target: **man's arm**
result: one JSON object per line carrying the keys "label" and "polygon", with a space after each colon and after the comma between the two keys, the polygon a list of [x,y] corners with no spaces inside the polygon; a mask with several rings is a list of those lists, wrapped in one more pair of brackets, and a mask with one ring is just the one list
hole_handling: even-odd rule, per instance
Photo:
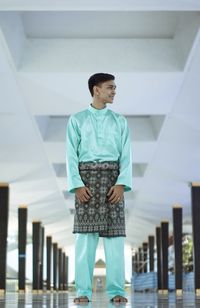
{"label": "man's arm", "polygon": [[115,185],[124,185],[124,192],[132,190],[132,155],[130,139],[130,134],[129,129],[126,118],[124,117],[123,116],[122,137],[121,153],[119,161],[120,165],[120,173],[118,177],[117,181]]}
{"label": "man's arm", "polygon": [[132,156],[130,140],[130,136],[129,129],[127,123],[127,121],[123,116],[122,121],[122,126],[121,147],[121,153],[119,161],[120,165],[120,172],[117,181],[114,186],[111,187],[107,195],[108,196],[108,200],[112,203],[117,203],[121,201],[122,200],[124,191],[130,191],[132,188]]}
{"label": "man's arm", "polygon": [[71,193],[75,193],[76,188],[85,186],[80,176],[78,168],[78,163],[79,165],[77,150],[78,152],[78,146],[80,142],[80,138],[81,138],[76,120],[75,120],[72,115],[69,119],[67,126],[66,137],[66,158],[67,178],[67,190]]}

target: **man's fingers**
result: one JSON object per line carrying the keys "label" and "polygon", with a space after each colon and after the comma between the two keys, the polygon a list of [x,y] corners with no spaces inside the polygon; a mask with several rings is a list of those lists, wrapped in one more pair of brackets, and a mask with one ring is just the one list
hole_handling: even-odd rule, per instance
{"label": "man's fingers", "polygon": [[124,188],[122,189],[120,188],[122,187],[118,186],[114,185],[116,186],[111,187],[108,194],[106,195],[109,197],[108,201],[112,203],[117,203],[121,201],[123,194],[122,190],[123,190],[124,192]]}
{"label": "man's fingers", "polygon": [[92,197],[92,194],[89,188],[87,187],[86,186],[86,191],[89,196]]}
{"label": "man's fingers", "polygon": [[112,201],[115,197],[115,195],[114,190],[113,192],[108,200],[108,201]]}
{"label": "man's fingers", "polygon": [[[88,202],[89,200],[92,196],[92,194],[90,190],[86,185],[81,191],[77,194],[77,196],[80,202]],[[108,201],[112,203],[116,203],[120,202],[121,198],[117,192],[118,191],[115,191],[114,187],[111,187],[107,195],[108,199]]]}
{"label": "man's fingers", "polygon": [[86,202],[90,199],[92,195],[89,189],[90,188],[85,187],[84,191],[82,191],[78,196],[78,200],[79,198],[80,202]]}
{"label": "man's fingers", "polygon": [[116,199],[116,195],[113,199],[112,197],[111,203],[116,203],[117,197]]}
{"label": "man's fingers", "polygon": [[85,196],[86,200],[89,200],[91,198],[90,194],[88,194],[87,190],[83,195],[84,198]]}
{"label": "man's fingers", "polygon": [[107,195],[107,196],[111,196],[110,195],[113,191],[113,187],[111,187]]}
{"label": "man's fingers", "polygon": [[108,200],[109,201],[112,203],[116,203],[120,202],[121,198],[119,195],[115,195],[117,194],[113,192],[113,193]]}
{"label": "man's fingers", "polygon": [[82,198],[83,202],[87,202],[89,199],[89,197],[85,197],[85,196]]}
{"label": "man's fingers", "polygon": [[83,196],[84,197],[79,197],[79,199],[78,197],[79,201],[83,203],[83,202],[87,202],[89,200],[87,198]]}
{"label": "man's fingers", "polygon": [[81,194],[83,195],[79,196],[80,201],[83,202],[87,202],[90,198],[91,197],[85,194]]}
{"label": "man's fingers", "polygon": [[121,199],[121,198],[117,196],[116,195],[114,199],[113,199],[111,203],[119,203]]}

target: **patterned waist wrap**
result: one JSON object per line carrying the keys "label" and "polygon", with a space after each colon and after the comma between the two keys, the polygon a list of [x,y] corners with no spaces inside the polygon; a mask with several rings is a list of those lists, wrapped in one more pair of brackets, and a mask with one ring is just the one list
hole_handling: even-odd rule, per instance
{"label": "patterned waist wrap", "polygon": [[75,195],[75,205],[74,228],[73,233],[99,233],[99,236],[106,237],[125,236],[124,197],[122,199],[119,203],[111,204],[108,200],[107,194],[110,188],[116,183],[119,173],[119,163],[115,161],[108,161],[104,162],[79,162],[79,171],[81,178],[85,185],[90,189],[92,196],[88,202],[80,202]]}

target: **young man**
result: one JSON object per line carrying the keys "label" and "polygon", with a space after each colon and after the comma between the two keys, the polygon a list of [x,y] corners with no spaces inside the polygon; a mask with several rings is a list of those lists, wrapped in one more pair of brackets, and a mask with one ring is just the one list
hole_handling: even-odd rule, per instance
{"label": "young man", "polygon": [[125,222],[124,211],[124,191],[130,191],[132,188],[132,160],[129,131],[126,119],[125,117],[108,109],[106,104],[112,104],[116,93],[115,77],[110,74],[98,73],[91,76],[88,81],[89,89],[93,99],[92,102],[86,110],[71,115],[67,127],[67,179],[68,191],[75,194],[75,207],[74,228],[73,233],[76,233],[75,254],[75,281],[77,293],[77,297],[74,301],[78,303],[91,301],[92,293],[92,284],[93,272],[95,261],[95,255],[99,237],[103,237],[106,265],[106,288],[109,299],[114,302],[126,302],[124,287],[125,280],[124,255]]}

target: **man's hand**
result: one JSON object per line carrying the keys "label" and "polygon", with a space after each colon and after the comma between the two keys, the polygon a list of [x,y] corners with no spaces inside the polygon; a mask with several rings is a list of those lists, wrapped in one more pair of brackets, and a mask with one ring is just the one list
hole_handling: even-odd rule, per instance
{"label": "man's hand", "polygon": [[122,199],[124,191],[124,185],[115,185],[111,187],[107,195],[109,197],[108,201],[110,201],[112,203],[119,203]]}
{"label": "man's hand", "polygon": [[76,188],[75,192],[76,196],[79,200],[79,201],[83,203],[84,202],[90,201],[89,200],[92,196],[92,194],[89,188],[85,186],[83,187]]}

